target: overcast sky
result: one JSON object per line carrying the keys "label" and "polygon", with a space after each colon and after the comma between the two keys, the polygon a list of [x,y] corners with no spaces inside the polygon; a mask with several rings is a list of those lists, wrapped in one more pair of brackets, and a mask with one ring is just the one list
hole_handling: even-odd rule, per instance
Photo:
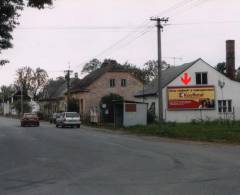
{"label": "overcast sky", "polygon": [[50,77],[63,76],[63,70],[68,69],[68,62],[74,71],[80,73],[84,63],[95,57],[100,59],[111,58],[115,59],[121,63],[128,61],[140,67],[148,60],[157,58],[156,31],[154,27],[154,23],[149,21],[150,16],[160,16],[169,17],[169,25],[164,27],[163,38],[163,55],[166,61],[173,64],[173,59],[165,57],[181,57],[182,61],[176,59],[176,65],[192,61],[200,57],[213,66],[220,62],[225,61],[225,42],[228,38],[236,40],[236,67],[239,63],[240,43],[240,14],[239,10],[240,4],[239,0],[125,0],[56,0],[52,9],[39,10],[28,8],[23,11],[20,20],[21,23],[14,32],[14,48],[3,52],[2,57],[10,59],[10,63],[3,67],[0,67],[0,85],[13,83],[16,70],[23,66],[29,66],[33,68],[40,67],[46,69],[49,73]]}

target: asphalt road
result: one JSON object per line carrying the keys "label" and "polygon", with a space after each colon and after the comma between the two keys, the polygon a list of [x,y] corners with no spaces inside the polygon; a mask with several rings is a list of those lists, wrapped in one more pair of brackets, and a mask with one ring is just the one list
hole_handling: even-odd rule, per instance
{"label": "asphalt road", "polygon": [[106,132],[84,127],[80,129],[74,129],[68,128],[62,129],[58,129],[47,123],[42,123],[40,127],[20,127],[17,120],[4,118],[0,118],[0,195],[7,195],[119,195],[189,195],[208,195],[212,194],[221,195],[240,195],[240,147],[215,144],[207,144],[186,142],[149,137],[140,137],[119,133]]}

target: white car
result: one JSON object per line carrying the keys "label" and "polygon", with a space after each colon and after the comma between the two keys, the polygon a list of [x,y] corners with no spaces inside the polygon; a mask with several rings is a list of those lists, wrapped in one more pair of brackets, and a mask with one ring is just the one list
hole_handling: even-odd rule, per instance
{"label": "white car", "polygon": [[60,114],[56,119],[56,127],[63,127],[61,128],[67,127],[67,126],[80,128],[81,123],[80,116],[77,112],[62,112],[64,113],[60,113]]}

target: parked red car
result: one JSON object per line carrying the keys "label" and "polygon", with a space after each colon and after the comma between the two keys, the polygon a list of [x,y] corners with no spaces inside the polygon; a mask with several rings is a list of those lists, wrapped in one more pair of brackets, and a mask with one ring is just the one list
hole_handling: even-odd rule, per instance
{"label": "parked red car", "polygon": [[21,125],[22,127],[25,126],[39,126],[40,122],[39,124],[39,119],[37,115],[33,113],[24,113],[24,114],[20,121],[21,121]]}

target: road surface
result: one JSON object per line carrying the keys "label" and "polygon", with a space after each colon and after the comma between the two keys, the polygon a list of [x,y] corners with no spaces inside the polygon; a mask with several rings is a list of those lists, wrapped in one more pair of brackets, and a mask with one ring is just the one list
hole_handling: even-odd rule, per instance
{"label": "road surface", "polygon": [[69,128],[59,129],[48,123],[42,123],[40,127],[19,127],[19,121],[14,119],[0,118],[0,195],[161,195],[212,195],[240,195],[240,147],[232,145],[208,144],[196,143],[180,141],[149,137],[141,137],[119,133],[95,130],[91,128],[83,127],[80,129],[73,129]]}

